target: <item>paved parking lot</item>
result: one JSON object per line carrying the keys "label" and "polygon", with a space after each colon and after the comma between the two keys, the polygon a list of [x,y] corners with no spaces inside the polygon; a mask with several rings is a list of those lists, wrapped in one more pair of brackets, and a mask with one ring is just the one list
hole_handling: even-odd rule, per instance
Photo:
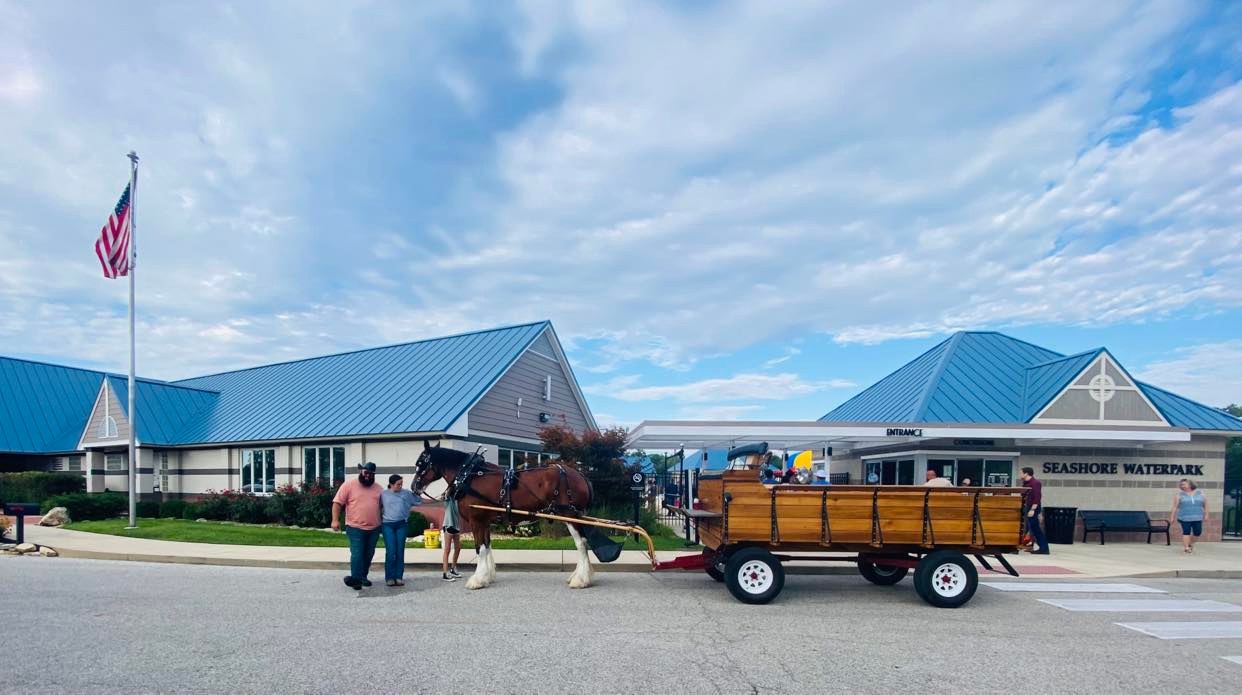
{"label": "paved parking lot", "polygon": [[559,573],[502,572],[493,588],[476,593],[422,574],[401,591],[377,586],[359,593],[344,588],[337,572],[0,557],[0,621],[7,635],[1,692],[59,691],[634,693],[874,692],[1235,692],[1242,681],[1242,614],[1242,583],[1229,580],[1044,580],[1038,591],[1008,591],[1009,585],[981,587],[973,602],[958,610],[932,609],[916,597],[908,580],[884,589],[851,576],[790,576],[784,593],[770,606],[743,606],[703,574],[600,574],[598,587],[571,592]]}

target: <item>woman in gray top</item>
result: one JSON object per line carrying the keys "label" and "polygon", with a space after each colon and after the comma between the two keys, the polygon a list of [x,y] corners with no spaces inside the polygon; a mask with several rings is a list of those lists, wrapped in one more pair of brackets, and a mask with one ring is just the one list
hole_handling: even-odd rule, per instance
{"label": "woman in gray top", "polygon": [[404,586],[405,546],[408,533],[408,524],[411,507],[421,504],[421,499],[410,491],[403,489],[403,477],[397,474],[392,474],[389,479],[388,488],[381,493],[382,531],[385,544],[385,578],[387,587]]}
{"label": "woman in gray top", "polygon": [[1170,519],[1176,519],[1181,525],[1183,549],[1184,553],[1193,553],[1193,546],[1202,533],[1203,522],[1207,515],[1206,502],[1204,495],[1197,488],[1194,482],[1188,479],[1182,479],[1179,483],[1179,492],[1175,494]]}

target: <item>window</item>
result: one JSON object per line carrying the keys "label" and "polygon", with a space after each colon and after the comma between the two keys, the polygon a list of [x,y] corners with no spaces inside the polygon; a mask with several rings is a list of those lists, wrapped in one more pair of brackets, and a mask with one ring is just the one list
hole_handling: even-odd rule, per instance
{"label": "window", "polygon": [[1013,465],[1012,461],[1004,460],[986,460],[984,463],[984,485],[988,487],[1008,487],[1012,485],[1012,473]]}
{"label": "window", "polygon": [[102,439],[114,439],[118,437],[118,433],[117,424],[115,420],[112,416],[108,415],[100,425],[99,437]]}
{"label": "window", "polygon": [[67,471],[80,472],[83,470],[83,456],[71,456],[67,458]]}
{"label": "window", "polygon": [[116,454],[105,454],[105,472],[121,472],[125,470],[125,454],[114,453]]}
{"label": "window", "polygon": [[169,452],[164,451],[157,454],[157,459],[159,479],[159,489],[164,492],[169,492]]}
{"label": "window", "polygon": [[866,466],[866,482],[870,484],[893,485],[914,485],[914,460],[885,460],[883,461],[867,461]]}
{"label": "window", "polygon": [[331,486],[342,481],[345,476],[345,447],[338,446],[334,447],[303,447],[304,459],[303,482],[318,480],[322,483]]}
{"label": "window", "polygon": [[243,450],[241,467],[240,486],[240,491],[261,494],[273,493],[275,489],[275,454],[274,449],[256,449],[252,450]]}
{"label": "window", "polygon": [[537,465],[548,461],[556,457],[553,454],[530,451],[516,450],[501,448],[498,451],[498,465],[505,468],[509,467],[511,463],[516,468],[523,468]]}
{"label": "window", "polygon": [[546,375],[544,383],[543,400],[547,401],[551,401],[552,387],[552,375]]}
{"label": "window", "polygon": [[57,457],[53,458],[49,468],[50,471],[64,471],[66,466],[65,457]]}

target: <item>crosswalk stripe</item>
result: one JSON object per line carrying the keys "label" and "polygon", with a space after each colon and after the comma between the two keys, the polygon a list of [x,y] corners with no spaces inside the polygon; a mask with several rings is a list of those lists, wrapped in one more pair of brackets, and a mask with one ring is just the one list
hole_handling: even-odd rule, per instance
{"label": "crosswalk stripe", "polygon": [[1242,638],[1242,621],[1205,621],[1203,622],[1160,622],[1116,623],[1118,625],[1163,640],[1190,639],[1231,639]]}
{"label": "crosswalk stripe", "polygon": [[1205,612],[1228,613],[1242,612],[1242,607],[1236,605],[1210,600],[1142,599],[1039,599],[1040,602],[1075,612]]}
{"label": "crosswalk stripe", "polygon": [[1223,659],[1230,661],[1237,664],[1242,665],[1242,656],[1222,656]]}
{"label": "crosswalk stripe", "polygon": [[1002,582],[980,582],[980,584],[1002,591],[1021,592],[1110,593],[1168,593],[1164,591],[1134,584],[1092,583],[1046,582],[1025,582],[1006,581]]}

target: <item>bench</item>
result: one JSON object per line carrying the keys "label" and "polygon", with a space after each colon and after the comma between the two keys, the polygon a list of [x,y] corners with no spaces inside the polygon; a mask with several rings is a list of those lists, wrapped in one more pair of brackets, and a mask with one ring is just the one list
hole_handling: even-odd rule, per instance
{"label": "bench", "polygon": [[1152,533],[1163,533],[1166,537],[1166,545],[1170,544],[1169,537],[1170,529],[1168,521],[1159,520],[1153,521],[1145,511],[1081,510],[1079,514],[1083,522],[1083,535],[1082,542],[1086,543],[1088,532],[1097,532],[1100,537],[1100,544],[1104,545],[1104,536],[1106,532],[1144,532],[1148,534],[1147,543],[1151,544]]}

